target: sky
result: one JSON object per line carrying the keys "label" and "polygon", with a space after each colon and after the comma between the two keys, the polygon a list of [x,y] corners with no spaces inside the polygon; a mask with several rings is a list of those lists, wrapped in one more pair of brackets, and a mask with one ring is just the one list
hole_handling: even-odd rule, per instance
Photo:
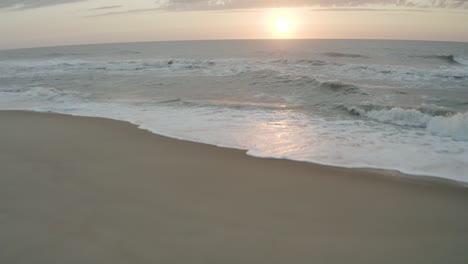
{"label": "sky", "polygon": [[37,0],[0,0],[0,49],[24,48],[31,47],[124,42],[213,39],[251,39],[288,38],[311,39],[395,39],[457,41],[468,42],[468,0],[274,0]]}

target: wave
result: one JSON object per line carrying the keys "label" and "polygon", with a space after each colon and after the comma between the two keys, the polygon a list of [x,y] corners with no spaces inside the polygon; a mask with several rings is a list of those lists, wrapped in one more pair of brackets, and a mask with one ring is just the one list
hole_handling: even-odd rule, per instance
{"label": "wave", "polygon": [[464,58],[456,57],[453,59],[458,63],[465,66],[468,66],[468,59]]}
{"label": "wave", "polygon": [[164,100],[156,102],[158,104],[167,104],[178,103],[183,102],[183,100],[179,98],[172,98],[170,99]]}
{"label": "wave", "polygon": [[358,54],[339,53],[337,53],[339,52],[327,52],[322,54],[329,57],[348,58],[369,58],[369,57],[364,55]]}
{"label": "wave", "polygon": [[247,80],[250,84],[255,86],[262,85],[270,87],[305,87],[309,85],[318,85],[319,83],[316,79],[305,75],[293,74],[283,74],[279,71],[266,69],[267,70],[255,70],[253,71],[249,70],[243,71],[231,77],[235,79]]}
{"label": "wave", "polygon": [[377,110],[373,110],[365,113],[365,116],[378,121],[404,126],[417,127],[425,127],[432,117],[432,116],[423,113],[417,110],[413,109],[405,109],[397,107],[396,108]]}
{"label": "wave", "polygon": [[457,57],[453,55],[449,54],[450,55],[430,55],[414,56],[417,57],[426,59],[430,59],[442,61],[449,64],[464,65],[468,65],[468,61],[467,61],[462,58]]}
{"label": "wave", "polygon": [[300,64],[305,64],[311,66],[322,66],[329,65],[330,63],[325,61],[319,60],[309,60],[301,59],[303,60],[298,60],[297,63]]}
{"label": "wave", "polygon": [[244,91],[249,94],[263,94],[268,101],[272,99],[277,102],[295,105],[296,108],[300,108],[307,109],[312,111],[318,107],[322,109],[326,108],[332,110],[338,105],[345,101],[359,102],[366,99],[369,95],[365,90],[354,84],[338,81],[322,81],[306,75],[298,74],[283,74],[280,72],[272,70],[260,70],[258,71],[246,71],[227,78],[239,83],[245,84],[239,86],[249,90]]}
{"label": "wave", "polygon": [[345,95],[352,94],[368,95],[367,93],[363,91],[357,86],[337,81],[327,81],[320,83],[319,88],[323,90],[335,92],[333,93],[340,93]]}
{"label": "wave", "polygon": [[199,107],[206,108],[235,109],[242,110],[260,110],[258,109],[267,110],[276,110],[295,109],[300,107],[300,105],[281,103],[276,103],[260,102],[252,100],[247,101],[235,100],[221,100],[211,99],[201,100],[193,99],[193,100],[177,98],[172,98],[164,100],[151,103],[154,105],[175,106],[177,107],[181,106],[186,107],[201,108]]}
{"label": "wave", "polygon": [[65,53],[55,52],[51,52],[53,53],[48,53],[44,55],[44,57],[49,58],[63,57],[78,56],[87,55],[83,53]]}
{"label": "wave", "polygon": [[[210,108],[249,109],[285,109],[294,106],[274,103],[268,103],[249,101],[219,100],[191,100],[179,98],[154,99],[149,103],[145,101],[139,103],[130,99],[129,101],[122,99],[117,101],[121,102],[125,102],[136,105],[144,105],[155,106],[153,105],[167,106],[201,108],[199,107]],[[85,102],[89,94],[61,90],[56,88],[39,86],[31,86],[19,88],[15,87],[4,88],[0,88],[0,96],[6,96],[10,95],[23,100],[37,100],[49,103],[58,103],[81,104]]]}
{"label": "wave", "polygon": [[143,60],[122,60],[100,61],[92,61],[77,59],[53,58],[43,60],[6,61],[0,63],[0,73],[3,73],[4,77],[11,76],[23,76],[33,74],[49,74],[59,72],[71,72],[96,70],[100,71],[117,72],[147,71],[156,70],[160,70],[164,72],[181,72],[202,70],[212,68],[217,64],[213,61],[207,60],[183,59],[165,59]]}
{"label": "wave", "polygon": [[468,75],[452,73],[448,73],[450,74],[435,74],[434,76],[439,78],[450,79],[459,81],[460,80],[468,80]]}
{"label": "wave", "polygon": [[71,104],[80,102],[89,95],[85,93],[80,94],[72,91],[65,91],[58,89],[50,87],[36,86],[31,86],[29,87],[25,87],[19,88],[15,87],[9,88],[4,88],[0,89],[0,95],[3,97],[12,96],[16,98],[20,98],[24,100],[41,100],[47,103],[55,102],[56,103],[71,103]]}
{"label": "wave", "polygon": [[128,50],[122,50],[120,51],[113,52],[116,54],[123,55],[129,55],[140,54],[142,53],[138,51]]}
{"label": "wave", "polygon": [[463,113],[458,113],[454,115],[449,117],[445,117],[439,116],[433,117],[427,125],[427,129],[431,132],[435,133],[440,135],[449,136],[459,140],[468,141],[468,112]]}
{"label": "wave", "polygon": [[[343,110],[348,111],[349,114],[354,115],[360,115],[364,116],[366,112],[385,110],[390,110],[394,108],[398,108],[398,107],[396,106],[368,104],[364,105],[354,105],[352,106],[342,105],[341,104],[339,108]],[[457,113],[448,109],[439,107],[422,106],[420,107],[409,108],[399,107],[399,108],[403,109],[410,110],[415,110],[424,114],[432,116],[451,116]]]}
{"label": "wave", "polygon": [[424,128],[434,134],[451,137],[456,140],[468,141],[468,112],[462,113],[454,113],[450,111],[439,110],[435,110],[431,113],[429,110],[423,111],[416,109],[410,109],[398,107],[376,109],[375,106],[362,107],[352,106],[353,107],[346,107],[350,114],[366,117],[380,122],[402,126],[411,127]]}
{"label": "wave", "polygon": [[276,59],[278,60],[274,60],[270,61],[271,63],[285,65],[292,65],[296,64],[310,66],[317,66],[336,65],[343,65],[334,62],[330,62],[322,60],[310,59],[300,59],[296,60],[280,59]]}
{"label": "wave", "polygon": [[257,71],[246,71],[233,76],[235,80],[246,80],[251,85],[258,87],[257,89],[263,89],[267,93],[274,89],[275,94],[282,94],[291,97],[298,97],[302,103],[321,104],[336,100],[339,96],[348,96],[352,95],[357,96],[368,96],[366,92],[356,85],[339,81],[322,81],[306,75],[298,74],[286,74],[273,70],[259,70]]}

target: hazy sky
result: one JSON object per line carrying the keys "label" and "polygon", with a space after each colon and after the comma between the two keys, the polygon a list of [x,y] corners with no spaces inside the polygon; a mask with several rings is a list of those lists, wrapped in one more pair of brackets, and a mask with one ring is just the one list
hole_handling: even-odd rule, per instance
{"label": "hazy sky", "polygon": [[[468,0],[322,0],[158,0],[0,0],[0,49],[73,44],[168,40],[215,39],[311,38],[405,39],[463,41],[468,42]],[[288,21],[288,29],[281,33],[277,27],[278,21]]]}

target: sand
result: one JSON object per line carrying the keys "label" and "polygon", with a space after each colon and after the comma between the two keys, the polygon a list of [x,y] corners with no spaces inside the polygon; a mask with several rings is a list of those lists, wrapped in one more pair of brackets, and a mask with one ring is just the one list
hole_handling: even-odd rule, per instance
{"label": "sand", "polygon": [[404,177],[391,172],[344,169],[290,161],[252,158],[239,151],[160,137],[127,123],[103,119],[0,110],[0,263],[68,263],[270,263],[468,263],[468,188],[423,177]]}

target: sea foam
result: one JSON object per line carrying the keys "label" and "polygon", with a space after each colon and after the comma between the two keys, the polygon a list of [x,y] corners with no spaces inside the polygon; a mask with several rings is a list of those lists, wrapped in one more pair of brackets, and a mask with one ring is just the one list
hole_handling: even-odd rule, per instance
{"label": "sea foam", "polygon": [[438,134],[452,137],[458,140],[463,140],[468,141],[468,112],[463,113],[458,113],[452,116],[448,117],[437,116],[430,119],[427,125],[427,129],[432,132]]}
{"label": "sea foam", "polygon": [[389,109],[372,110],[368,111],[358,107],[350,107],[348,109],[351,113],[361,115],[377,121],[402,126],[425,128],[432,133],[453,138],[457,140],[463,140],[468,141],[468,112],[462,113],[457,113],[453,115],[441,116],[439,115],[433,116],[415,109],[407,109],[396,107]]}

